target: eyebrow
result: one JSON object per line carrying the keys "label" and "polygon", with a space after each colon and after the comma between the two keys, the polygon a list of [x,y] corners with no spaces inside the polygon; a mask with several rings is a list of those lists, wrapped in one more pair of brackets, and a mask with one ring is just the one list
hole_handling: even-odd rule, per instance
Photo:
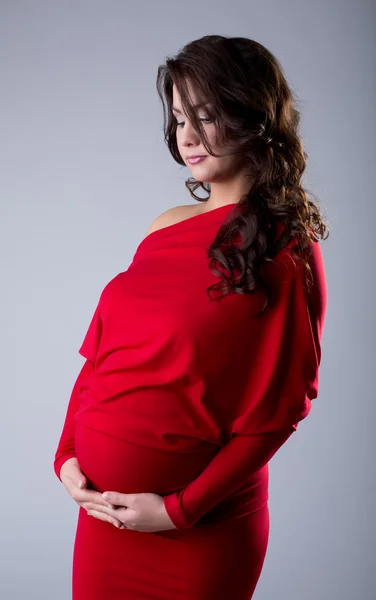
{"label": "eyebrow", "polygon": [[[209,104],[208,102],[202,102],[193,106],[193,108],[200,108]],[[181,114],[183,114],[180,110],[179,108],[173,107],[172,106],[172,111]]]}

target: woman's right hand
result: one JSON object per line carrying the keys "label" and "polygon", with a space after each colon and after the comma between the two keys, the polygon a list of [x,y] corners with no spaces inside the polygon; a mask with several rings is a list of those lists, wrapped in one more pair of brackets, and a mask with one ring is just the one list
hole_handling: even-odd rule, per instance
{"label": "woman's right hand", "polygon": [[[60,478],[64,486],[69,494],[78,505],[86,510],[85,504],[94,503],[109,507],[113,507],[103,499],[101,492],[90,489],[86,489],[87,484],[87,480],[85,476],[81,471],[80,466],[76,457],[71,457],[64,462],[60,470]],[[102,512],[103,516],[103,519],[118,527],[122,527],[121,521]]]}

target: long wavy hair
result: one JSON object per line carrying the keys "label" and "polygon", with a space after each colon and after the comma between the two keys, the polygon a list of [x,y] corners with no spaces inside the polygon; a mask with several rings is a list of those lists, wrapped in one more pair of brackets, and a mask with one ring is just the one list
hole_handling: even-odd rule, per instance
{"label": "long wavy hair", "polygon": [[[210,102],[209,119],[216,123],[217,143],[225,145],[226,154],[241,154],[246,175],[250,180],[249,192],[239,198],[239,203],[220,227],[214,240],[207,250],[210,270],[221,279],[206,290],[210,297],[210,291],[215,288],[227,293],[249,294],[255,292],[259,285],[266,291],[267,299],[261,313],[266,309],[272,292],[260,273],[263,263],[270,262],[293,239],[293,257],[304,264],[307,270],[307,282],[311,271],[308,259],[310,243],[329,236],[329,229],[322,217],[318,203],[309,199],[302,182],[307,156],[298,133],[300,114],[294,94],[288,84],[279,61],[261,44],[248,38],[207,35],[184,46],[181,51],[158,68],[156,87],[163,106],[165,141],[175,161],[181,165],[186,165],[178,149],[176,138],[176,120],[172,112],[173,90],[174,83],[179,92],[183,107],[209,154],[217,156],[212,150],[197,112],[191,103],[187,83],[191,83],[198,95],[199,101]],[[210,198],[210,183],[201,182],[190,176],[185,184],[191,195],[196,201],[205,202]],[[208,194],[207,198],[198,197],[194,191],[201,186]],[[282,234],[277,237],[278,227],[282,225]],[[218,269],[217,265],[229,273]]]}

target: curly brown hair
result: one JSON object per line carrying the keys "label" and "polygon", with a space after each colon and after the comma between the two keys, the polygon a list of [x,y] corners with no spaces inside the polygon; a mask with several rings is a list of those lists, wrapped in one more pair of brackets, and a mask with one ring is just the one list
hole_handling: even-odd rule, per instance
{"label": "curly brown hair", "polygon": [[[279,252],[293,240],[293,256],[305,265],[308,274],[312,273],[308,260],[310,244],[329,236],[329,226],[324,223],[318,203],[310,199],[302,183],[307,157],[298,133],[300,117],[295,96],[288,84],[279,61],[260,43],[244,37],[229,37],[218,35],[207,35],[184,46],[181,51],[158,68],[156,87],[163,106],[165,140],[172,156],[178,164],[186,165],[178,149],[176,138],[176,120],[172,112],[173,84],[179,92],[183,107],[209,154],[217,156],[211,149],[204,129],[195,109],[191,104],[187,84],[192,83],[201,101],[211,103],[210,118],[216,122],[219,143],[225,145],[230,154],[241,153],[246,169],[246,176],[251,180],[249,192],[239,198],[239,204],[218,230],[214,241],[207,250],[210,269],[222,280],[206,289],[210,297],[210,290],[216,288],[228,293],[250,294],[255,292],[258,284],[266,291],[267,299],[261,313],[266,309],[272,291],[260,273],[263,263],[272,261]],[[205,203],[210,196],[210,183],[201,182],[191,177],[184,183],[194,199]],[[201,198],[194,193],[200,186],[208,193],[208,198]],[[216,268],[217,263],[230,273],[227,275]],[[278,226],[282,226],[283,232],[277,239]],[[233,242],[239,235],[241,244]]]}

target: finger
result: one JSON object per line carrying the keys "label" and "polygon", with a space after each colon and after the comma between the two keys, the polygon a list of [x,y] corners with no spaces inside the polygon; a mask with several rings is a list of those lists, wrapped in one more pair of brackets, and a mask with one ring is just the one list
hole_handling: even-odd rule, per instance
{"label": "finger", "polygon": [[82,472],[77,460],[76,457],[71,457],[64,462],[60,470],[60,475],[63,482],[68,481],[80,489],[87,486],[87,480],[85,476]]}
{"label": "finger", "polygon": [[87,512],[88,515],[98,519],[99,520],[106,521],[113,525],[119,529],[123,527],[123,524],[118,520],[110,517],[104,513],[99,511],[93,510],[91,510]]}
{"label": "finger", "polygon": [[85,476],[82,472],[77,462],[73,462],[70,466],[67,477],[71,480],[74,485],[80,489],[84,488],[87,484],[87,480]]}
{"label": "finger", "polygon": [[71,481],[80,489],[84,488],[87,484],[87,480],[78,466],[73,464],[71,468],[72,468],[72,473],[70,477]]}
{"label": "finger", "polygon": [[76,477],[75,481],[75,485],[80,489],[84,489],[87,485],[87,481],[85,477],[83,476],[78,476],[78,480]]}
{"label": "finger", "polygon": [[62,480],[63,483],[66,488],[71,495],[73,491],[75,493],[84,487],[80,488],[77,484],[77,478],[71,477],[67,475],[63,475]]}
{"label": "finger", "polygon": [[102,499],[111,504],[115,506],[131,507],[132,502],[134,496],[137,496],[137,494],[124,494],[116,492],[107,491],[102,494]]}
{"label": "finger", "polygon": [[80,503],[86,502],[90,502],[95,503],[99,505],[106,506],[112,509],[112,505],[104,500],[101,493],[95,490],[85,489],[80,490],[76,488],[72,491],[72,495],[75,500]]}
{"label": "finger", "polygon": [[71,476],[66,475],[66,479],[76,487],[79,489],[83,489],[87,485],[87,481],[85,477],[79,472],[75,473]]}
{"label": "finger", "polygon": [[81,505],[85,510],[90,511],[94,510],[98,512],[103,513],[118,520],[118,515],[116,509],[114,509],[94,503],[90,502],[85,502],[81,503]]}

